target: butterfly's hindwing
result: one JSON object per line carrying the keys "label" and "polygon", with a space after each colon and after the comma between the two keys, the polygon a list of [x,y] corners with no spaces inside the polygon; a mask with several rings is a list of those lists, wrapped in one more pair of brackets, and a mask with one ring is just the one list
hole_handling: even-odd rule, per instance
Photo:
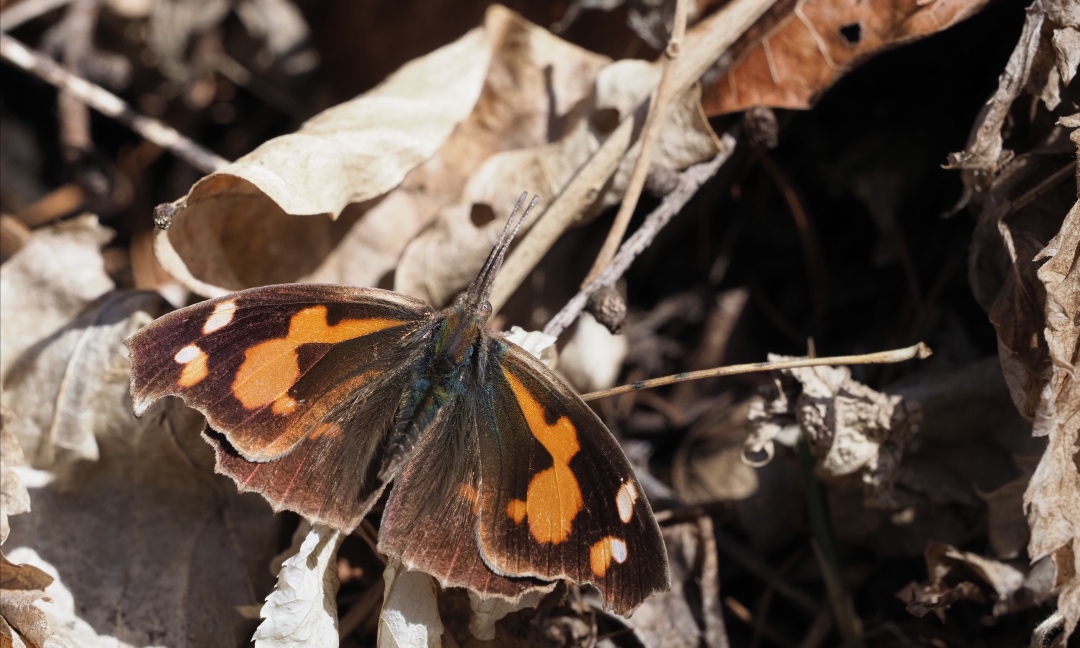
{"label": "butterfly's hindwing", "polygon": [[496,358],[487,374],[487,425],[479,424],[481,473],[480,550],[487,564],[499,574],[527,575],[547,580],[562,578],[595,585],[603,595],[606,606],[626,615],[651,593],[668,589],[669,579],[663,541],[649,505],[620,446],[593,411],[541,362],[512,343],[492,338],[490,358]]}
{"label": "butterfly's hindwing", "polygon": [[437,420],[419,438],[409,459],[398,476],[384,512],[379,537],[379,552],[400,557],[404,565],[433,575],[445,586],[464,586],[482,595],[516,599],[531,590],[549,591],[555,584],[528,578],[510,578],[494,573],[481,558],[477,537],[477,515],[479,508],[480,471],[477,447],[479,434],[474,400],[462,398],[441,409]]}

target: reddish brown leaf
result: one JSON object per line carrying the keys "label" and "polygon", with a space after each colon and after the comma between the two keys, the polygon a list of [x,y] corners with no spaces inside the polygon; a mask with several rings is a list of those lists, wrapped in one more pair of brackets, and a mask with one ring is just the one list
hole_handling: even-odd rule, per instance
{"label": "reddish brown leaf", "polygon": [[809,108],[826,88],[859,63],[884,50],[943,30],[975,14],[986,4],[986,0],[871,0],[865,3],[846,0],[781,0],[731,48],[734,62],[724,74],[706,87],[703,94],[703,107],[709,116],[744,110],[755,105],[799,109]]}

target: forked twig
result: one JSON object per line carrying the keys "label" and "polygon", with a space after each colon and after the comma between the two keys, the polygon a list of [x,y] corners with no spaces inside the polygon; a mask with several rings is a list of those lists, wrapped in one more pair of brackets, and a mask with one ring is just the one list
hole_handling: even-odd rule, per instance
{"label": "forked twig", "polygon": [[33,74],[58,88],[68,91],[74,96],[96,110],[124,124],[146,139],[170,151],[196,168],[207,173],[212,173],[229,164],[227,160],[204,148],[172,128],[155,119],[136,113],[126,102],[103,88],[71,73],[50,58],[27,47],[15,39],[5,34],[0,34],[0,57],[18,67]]}
{"label": "forked twig", "polygon": [[648,174],[653,150],[673,95],[672,90],[673,70],[685,37],[688,9],[688,0],[676,0],[672,32],[666,48],[661,58],[662,71],[660,80],[653,94],[649,111],[642,131],[640,151],[623,196],[622,202],[602,247],[583,285],[588,284],[609,264],[616,253],[629,225],[630,219],[637,205]]}
{"label": "forked twig", "polygon": [[912,346],[900,349],[866,354],[817,358],[806,358],[769,362],[750,363],[676,374],[653,379],[640,381],[605,390],[585,394],[581,396],[582,400],[589,401],[639,390],[699,379],[726,376],[763,371],[821,366],[864,364],[885,364],[901,362],[913,359],[925,359],[933,353],[926,344],[921,342]]}
{"label": "forked twig", "polygon": [[[508,257],[495,284],[490,301],[497,312],[563,232],[593,203],[617,168],[632,140],[637,110],[627,115],[540,216],[518,246]],[[672,95],[679,96],[698,80],[739,37],[763,15],[778,0],[732,0],[716,13],[704,20],[687,33],[686,46],[672,69]]]}
{"label": "forked twig", "polygon": [[690,167],[681,174],[676,188],[667,195],[659,206],[647,217],[642,225],[630,238],[625,241],[609,264],[592,280],[579,291],[546,325],[544,333],[556,337],[574,321],[585,307],[590,296],[602,287],[610,287],[624,274],[631,264],[652,242],[661,229],[674,217],[696,193],[699,187],[715,174],[718,169],[734,152],[736,139],[728,134],[720,138],[725,150],[711,160]]}

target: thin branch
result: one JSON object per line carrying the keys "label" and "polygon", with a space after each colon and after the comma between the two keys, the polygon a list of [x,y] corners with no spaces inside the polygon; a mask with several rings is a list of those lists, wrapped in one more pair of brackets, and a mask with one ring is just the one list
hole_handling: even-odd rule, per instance
{"label": "thin branch", "polygon": [[28,48],[16,40],[4,34],[0,34],[0,57],[18,67],[35,75],[58,88],[69,91],[92,108],[124,124],[146,139],[170,151],[196,168],[207,173],[217,171],[230,163],[226,160],[206,149],[158,120],[136,113],[128,104],[110,92],[67,71],[49,57]]}
{"label": "thin branch", "polygon": [[[85,72],[83,67],[93,50],[92,38],[99,11],[99,0],[74,0],[60,23],[55,26],[56,36],[62,44],[62,63],[69,73],[79,76]],[[60,142],[64,157],[69,163],[92,151],[93,145],[90,128],[90,114],[86,104],[70,88],[62,87],[57,98]]]}
{"label": "thin branch", "polygon": [[592,281],[609,264],[616,253],[629,225],[630,220],[637,205],[649,171],[653,149],[663,126],[666,113],[673,96],[672,90],[673,70],[685,37],[688,8],[688,0],[676,0],[672,33],[661,59],[662,65],[661,79],[653,95],[648,115],[642,131],[640,152],[627,185],[620,208],[616,215],[603,245],[583,285]]}
{"label": "thin branch", "polygon": [[932,352],[928,346],[921,342],[909,347],[894,350],[865,354],[819,358],[807,358],[769,362],[750,363],[677,374],[633,383],[605,390],[585,394],[580,397],[586,401],[599,399],[642,389],[652,388],[692,380],[764,371],[821,366],[864,364],[887,364],[901,362],[913,359],[924,359],[930,356]]}
{"label": "thin branch", "polygon": [[69,4],[73,0],[25,0],[11,5],[0,13],[0,31],[5,33],[25,23],[49,12]]}
{"label": "thin branch", "polygon": [[[501,307],[551,247],[555,241],[601,194],[603,188],[617,168],[632,140],[637,111],[628,114],[541,215],[517,247],[508,257],[496,281],[490,301],[495,311]],[[732,0],[719,11],[704,20],[687,33],[686,46],[673,67],[672,94],[679,96],[701,77],[736,40],[778,0]],[[642,101],[643,108],[651,100]]]}
{"label": "thin branch", "polygon": [[635,258],[648,248],[659,232],[685,205],[703,184],[716,173],[719,168],[734,152],[736,139],[726,133],[721,139],[724,151],[711,160],[693,166],[685,170],[680,176],[678,185],[646,219],[642,225],[621,247],[609,264],[591,281],[576,294],[546,325],[544,333],[556,337],[572,323],[586,306],[589,296],[601,288],[610,287],[625,273]]}

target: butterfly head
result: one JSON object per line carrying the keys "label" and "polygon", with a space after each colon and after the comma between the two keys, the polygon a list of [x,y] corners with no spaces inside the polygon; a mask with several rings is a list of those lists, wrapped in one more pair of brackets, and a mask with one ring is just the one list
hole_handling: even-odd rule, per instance
{"label": "butterfly head", "polygon": [[522,209],[529,192],[523,192],[519,198],[513,211],[507,221],[497,243],[490,253],[479,273],[464,293],[458,296],[454,306],[464,309],[468,308],[476,314],[477,318],[486,321],[493,310],[489,300],[495,278],[502,264],[508,249],[516,233],[538,204],[539,196],[534,196],[522,214]]}

